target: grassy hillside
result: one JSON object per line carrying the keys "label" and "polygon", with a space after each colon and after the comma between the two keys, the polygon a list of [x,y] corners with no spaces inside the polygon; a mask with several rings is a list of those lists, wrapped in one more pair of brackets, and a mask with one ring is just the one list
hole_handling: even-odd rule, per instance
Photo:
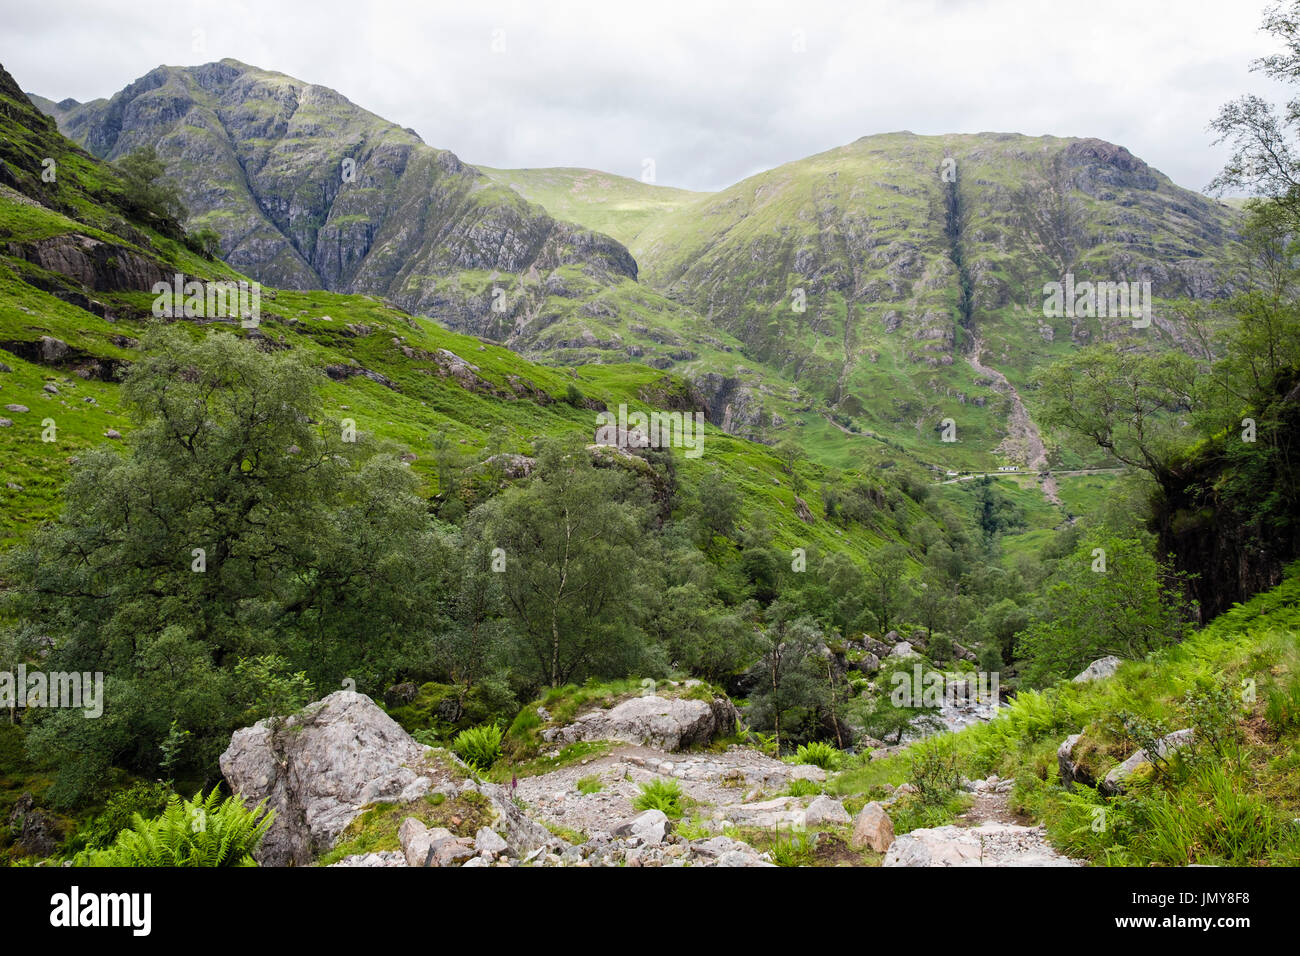
{"label": "grassy hillside", "polygon": [[611,236],[628,246],[652,222],[705,195],[694,191],[645,183],[638,180],[589,169],[561,167],[534,169],[499,169],[478,165],[478,169],[494,181],[506,186],[533,202],[542,206],[558,218],[578,223]]}
{"label": "grassy hillside", "polygon": [[[1044,691],[1019,693],[1004,713],[990,723],[933,739],[927,746],[953,760],[964,777],[981,778],[993,773],[1015,780],[1011,807],[1045,823],[1051,840],[1064,854],[1100,865],[1300,866],[1300,747],[1300,565],[1296,565],[1281,585],[1232,609],[1181,644],[1123,665],[1113,677],[1086,683],[1063,682]],[[1126,791],[1109,797],[1090,785],[1062,786],[1057,750],[1068,735],[1083,734],[1075,755],[1097,781],[1139,747],[1143,721],[1163,732],[1192,727],[1199,742],[1174,754],[1166,765],[1138,773]],[[841,795],[880,796],[882,784],[903,784],[913,773],[912,754],[859,762],[833,780],[832,789]],[[941,811],[926,821],[929,826],[947,822]]]}

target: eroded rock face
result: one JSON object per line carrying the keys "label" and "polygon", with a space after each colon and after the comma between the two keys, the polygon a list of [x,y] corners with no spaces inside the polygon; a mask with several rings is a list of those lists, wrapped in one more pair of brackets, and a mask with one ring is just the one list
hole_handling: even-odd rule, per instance
{"label": "eroded rock face", "polygon": [[724,736],[734,731],[737,715],[734,705],[723,697],[709,702],[692,699],[669,699],[648,695],[626,700],[607,710],[595,710],[579,716],[571,725],[542,734],[546,740],[567,743],[582,741],[613,740],[654,747],[671,752],[708,742],[717,736]]}
{"label": "eroded rock face", "polygon": [[302,865],[332,847],[336,839],[364,806],[379,801],[407,802],[449,780],[449,774],[426,756],[428,749],[415,741],[365,694],[339,690],[272,728],[268,720],[234,732],[229,748],[220,757],[220,767],[232,790],[252,806],[265,799],[277,816],[255,856],[263,865]]}

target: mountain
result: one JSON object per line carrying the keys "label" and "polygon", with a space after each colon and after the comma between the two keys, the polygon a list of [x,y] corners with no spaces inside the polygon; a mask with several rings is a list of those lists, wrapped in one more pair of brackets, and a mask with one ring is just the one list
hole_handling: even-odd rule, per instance
{"label": "mountain", "polygon": [[[0,455],[6,463],[7,488],[0,490],[0,542],[10,542],[35,524],[56,516],[59,493],[75,458],[103,442],[110,429],[129,443],[134,424],[123,410],[116,373],[133,361],[142,332],[151,324],[152,285],[179,272],[204,282],[246,278],[224,261],[198,255],[183,242],[133,218],[116,171],[61,135],[0,66],[0,402],[26,411],[0,410]],[[644,362],[563,367],[536,364],[507,348],[450,330],[371,294],[267,288],[262,291],[261,321],[257,329],[240,330],[232,320],[198,318],[196,325],[236,330],[269,350],[300,349],[326,374],[325,394],[331,414],[354,417],[360,430],[397,446],[432,489],[436,485],[429,436],[444,433],[466,462],[482,461],[504,442],[504,451],[525,451],[538,436],[594,432],[597,409],[699,408],[719,423],[727,416],[676,375]],[[782,546],[818,547],[860,555],[883,539],[897,539],[898,527],[846,535],[826,521],[810,525],[801,518],[782,466],[769,450],[709,426],[707,459],[679,461],[677,479],[688,493],[721,477],[743,490],[743,514],[760,514]],[[891,451],[865,437],[841,442],[843,455],[856,462],[878,464]],[[920,507],[893,488],[889,493],[902,522],[917,519]],[[36,441],[46,416],[57,422],[57,441]],[[684,323],[697,320],[686,308],[661,300]],[[629,281],[629,302],[656,295]],[[55,179],[42,179],[45,158],[54,160]],[[635,324],[640,313],[626,308],[617,320]],[[741,379],[732,377],[724,387],[734,396]],[[754,376],[743,368],[732,376]]]}
{"label": "mountain", "polygon": [[652,184],[595,170],[575,168],[499,169],[479,165],[478,169],[494,181],[508,187],[558,217],[610,235],[625,245],[632,243],[640,232],[657,219],[707,195],[703,193]]}
{"label": "mountain", "polygon": [[[642,335],[638,314],[682,310],[636,284],[636,264],[623,245],[598,231],[559,220],[446,151],[426,146],[415,133],[377,117],[332,90],[230,60],[190,68],[158,67],[110,98],[83,103],[36,98],[66,135],[98,157],[114,161],[139,146],[155,146],[190,211],[189,228],[210,227],[220,234],[222,257],[233,267],[271,286],[377,294],[412,312],[436,317],[446,326],[500,341],[527,355],[549,354],[563,361],[626,360],[629,356],[655,358],[666,367],[691,350],[672,337]],[[722,350],[736,346],[709,334]]]}
{"label": "mountain", "polygon": [[[1002,405],[997,374],[1024,388],[1038,368],[1075,346],[1116,337],[1175,346],[1183,341],[1171,301],[1221,296],[1237,283],[1231,260],[1236,211],[1178,186],[1121,147],[1095,140],[996,134],[929,136],[881,134],[764,172],[664,215],[641,231],[630,245],[645,282],[693,308],[745,342],[746,354],[784,371],[847,417],[884,429],[912,423],[928,429],[947,414],[996,445],[996,422],[988,421],[979,405]],[[1081,281],[1151,281],[1155,327],[1138,331],[1122,318],[1045,318],[1043,284],[1062,280],[1067,272]],[[805,311],[793,308],[800,289]]]}
{"label": "mountain", "polygon": [[[37,100],[66,134],[97,156],[113,159],[140,145],[156,145],[191,209],[190,227],[214,227],[231,265],[270,284],[374,294],[450,327],[501,343],[534,360],[564,364],[637,361],[684,375],[710,411],[710,420],[739,435],[772,442],[789,433],[828,460],[843,433],[871,435],[935,468],[1074,467],[1086,464],[1037,429],[1033,388],[1038,371],[1082,344],[1122,337],[1143,348],[1186,347],[1177,302],[1223,296],[1242,283],[1233,262],[1239,211],[1178,186],[1123,148],[1100,140],[996,134],[933,136],[896,133],[873,136],[751,177],[717,193],[694,193],[584,169],[479,169],[354,105],[333,91],[229,60],[198,67],[160,67],[106,101]],[[1043,287],[1068,275],[1082,282],[1151,282],[1153,325],[1136,330],[1126,318],[1045,316]],[[345,159],[357,163],[352,182],[340,175]]]}

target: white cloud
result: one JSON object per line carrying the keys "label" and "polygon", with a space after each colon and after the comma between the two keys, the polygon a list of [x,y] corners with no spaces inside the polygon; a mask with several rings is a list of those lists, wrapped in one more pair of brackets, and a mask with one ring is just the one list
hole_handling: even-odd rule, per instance
{"label": "white cloud", "polygon": [[[919,133],[999,131],[1094,136],[1124,145],[1183,185],[1200,189],[1217,171],[1227,154],[1211,147],[1206,127],[1222,102],[1249,91],[1280,101],[1286,92],[1248,71],[1249,61],[1274,49],[1272,39],[1257,30],[1264,0],[1181,0],[1176,5],[1137,0],[1098,0],[1078,6],[1007,0],[716,3],[693,0],[630,4],[608,0],[488,0],[474,4],[318,0],[277,4],[149,1],[120,8],[85,1],[7,10],[1,60],[24,88],[53,98],[108,96],[161,63],[192,65],[228,56],[324,85],[471,162],[503,167],[581,165],[638,177],[643,157],[655,158],[659,183],[714,190],[758,171],[878,132],[906,129]],[[203,49],[194,49],[195,30],[202,31]]]}

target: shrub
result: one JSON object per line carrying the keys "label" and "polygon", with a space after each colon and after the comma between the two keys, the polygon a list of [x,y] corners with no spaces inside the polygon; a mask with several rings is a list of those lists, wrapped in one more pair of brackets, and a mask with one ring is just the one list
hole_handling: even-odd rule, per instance
{"label": "shrub", "polygon": [[502,729],[496,724],[488,724],[465,730],[458,734],[452,746],[453,752],[472,767],[480,771],[486,771],[501,757]]}
{"label": "shrub", "polygon": [[946,804],[960,791],[962,779],[957,756],[951,749],[931,740],[917,746],[911,764],[910,780],[917,789],[920,802],[927,806],[940,806]]}
{"label": "shrub", "polygon": [[274,814],[265,810],[265,802],[250,810],[236,796],[221,800],[215,786],[205,799],[199,792],[192,800],[182,800],[173,794],[161,815],[149,821],[135,813],[132,827],[119,833],[113,844],[105,849],[84,851],[75,858],[75,865],[102,867],[192,867],[255,866],[252,854],[273,822]]}
{"label": "shrub", "polygon": [[170,787],[160,782],[138,781],[126,789],[113,794],[108,800],[103,811],[97,815],[84,827],[79,835],[86,849],[103,849],[113,844],[120,832],[130,828],[136,815],[150,820],[163,812],[174,795]]}
{"label": "shrub", "polygon": [[633,801],[634,808],[640,811],[658,809],[671,819],[681,818],[684,811],[682,803],[684,795],[677,780],[660,778],[641,785],[639,794]]}
{"label": "shrub", "polygon": [[806,744],[800,745],[794,755],[794,762],[800,764],[811,764],[828,771],[838,770],[842,761],[842,753],[834,747],[824,742],[815,741]]}

